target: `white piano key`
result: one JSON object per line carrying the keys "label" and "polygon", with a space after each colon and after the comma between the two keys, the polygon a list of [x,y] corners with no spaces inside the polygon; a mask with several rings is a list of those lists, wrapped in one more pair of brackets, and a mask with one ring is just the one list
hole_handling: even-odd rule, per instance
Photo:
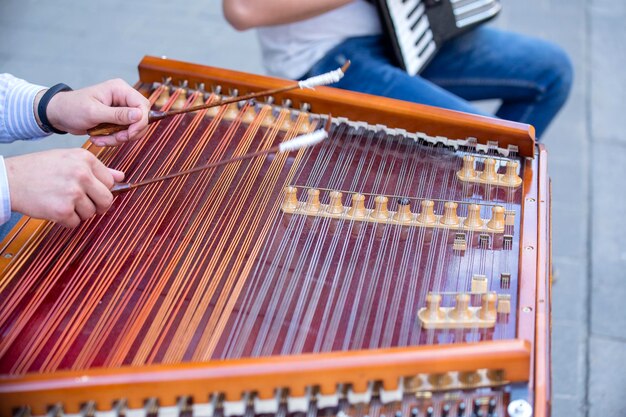
{"label": "white piano key", "polygon": [[428,19],[424,15],[420,20],[417,26],[413,32],[409,32],[408,36],[404,36],[399,39],[400,46],[403,53],[407,54],[412,54],[415,50],[416,44],[418,41],[425,33],[430,32]]}
{"label": "white piano key", "polygon": [[427,30],[423,37],[420,40],[415,47],[415,51],[417,51],[420,56],[423,54],[426,49],[428,44],[432,42],[434,45],[433,34],[431,30]]}
{"label": "white piano key", "polygon": [[494,0],[477,0],[470,3],[458,6],[453,7],[453,11],[455,15],[461,15],[466,13],[470,13],[483,7],[492,5],[495,3]]}

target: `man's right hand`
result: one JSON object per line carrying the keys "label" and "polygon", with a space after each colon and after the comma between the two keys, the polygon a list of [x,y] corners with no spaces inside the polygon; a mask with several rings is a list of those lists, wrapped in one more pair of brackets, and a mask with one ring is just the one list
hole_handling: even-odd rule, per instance
{"label": "man's right hand", "polygon": [[85,149],[77,149],[60,149],[29,154],[5,159],[12,210],[32,217],[50,220],[68,227],[77,227],[80,222],[88,219],[96,214],[103,214],[112,204],[113,196],[110,190],[114,183],[124,181],[124,172],[109,169],[92,154]]}

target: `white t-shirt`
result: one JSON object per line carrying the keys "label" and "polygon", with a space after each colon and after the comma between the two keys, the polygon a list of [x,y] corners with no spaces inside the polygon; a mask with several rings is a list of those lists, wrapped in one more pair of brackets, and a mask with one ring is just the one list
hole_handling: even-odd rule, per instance
{"label": "white t-shirt", "polygon": [[280,77],[294,79],[303,75],[320,59],[331,49],[346,39],[352,37],[381,34],[380,22],[375,6],[363,0],[355,0],[354,2],[318,16],[302,21],[288,24],[259,28],[257,32],[261,47],[264,64],[269,74]]}

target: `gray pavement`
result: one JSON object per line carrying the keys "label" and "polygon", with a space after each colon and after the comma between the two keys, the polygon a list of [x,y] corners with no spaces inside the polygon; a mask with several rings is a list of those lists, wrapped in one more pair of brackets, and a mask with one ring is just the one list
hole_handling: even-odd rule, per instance
{"label": "gray pavement", "polygon": [[[553,183],[553,258],[555,270],[553,293],[553,417],[626,417],[626,313],[622,303],[626,298],[626,136],[621,126],[626,97],[626,24],[626,3],[622,0],[525,0],[505,2],[504,12],[495,24],[501,27],[532,34],[555,41],[566,49],[574,62],[576,78],[572,95],[565,109],[543,139],[549,151],[549,167]],[[11,72],[33,82],[49,85],[62,81],[76,87],[88,85],[111,77],[121,77],[131,83],[137,79],[136,65],[144,54],[163,55],[182,60],[258,73],[263,73],[256,38],[252,32],[236,33],[222,18],[220,0],[175,2],[140,0],[131,1],[27,0],[0,0],[0,72]],[[85,139],[56,136],[40,142],[2,145],[2,154],[7,156],[60,146],[79,146]]]}

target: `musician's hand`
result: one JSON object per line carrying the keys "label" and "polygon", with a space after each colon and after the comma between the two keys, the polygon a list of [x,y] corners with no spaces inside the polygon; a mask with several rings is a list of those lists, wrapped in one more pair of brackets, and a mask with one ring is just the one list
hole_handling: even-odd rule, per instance
{"label": "musician's hand", "polygon": [[100,146],[113,146],[131,140],[140,138],[145,132],[147,128],[150,105],[148,100],[124,81],[117,79],[74,91],[57,93],[49,103],[47,109],[47,115],[50,122],[55,128],[74,134],[86,134],[87,130],[101,123],[112,123],[120,125],[129,125],[128,129],[109,136],[92,137],[93,143]]}
{"label": "musician's hand", "polygon": [[110,189],[115,182],[123,181],[124,173],[107,167],[89,152],[83,149],[59,149],[13,157],[5,159],[12,209],[32,217],[51,220],[68,227],[77,227],[79,223],[95,215],[105,213],[112,203],[113,199]]}

